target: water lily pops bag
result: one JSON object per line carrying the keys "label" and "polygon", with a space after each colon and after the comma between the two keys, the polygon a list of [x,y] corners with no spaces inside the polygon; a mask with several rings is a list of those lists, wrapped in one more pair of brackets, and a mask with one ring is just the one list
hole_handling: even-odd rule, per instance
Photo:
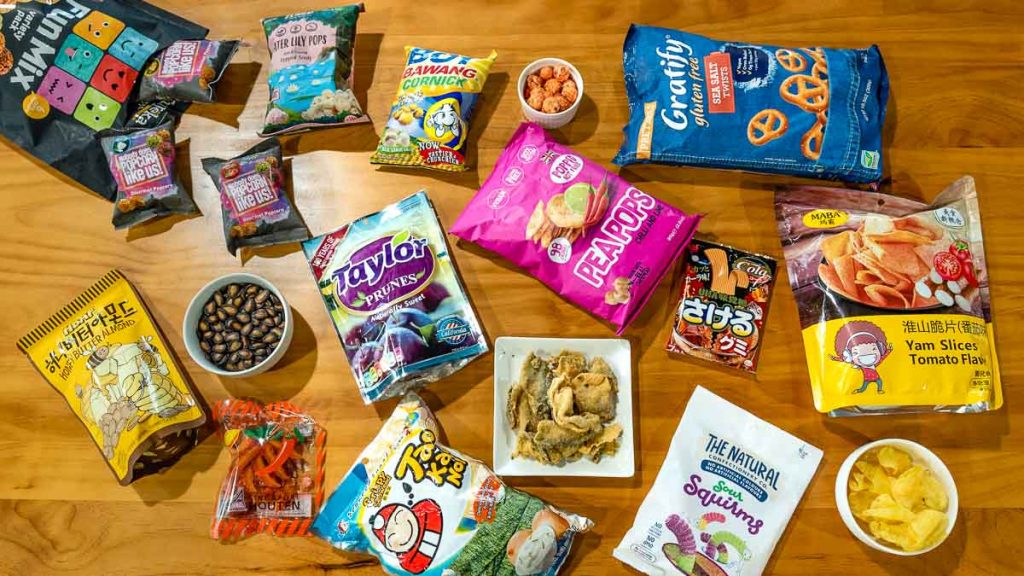
{"label": "water lily pops bag", "polygon": [[112,270],[52,316],[19,340],[18,347],[61,396],[86,428],[117,479],[123,485],[171,465],[198,443],[198,428],[206,422],[205,414],[171,351],[140,297],[119,271]]}
{"label": "water lily pops bag", "polygon": [[589,530],[593,523],[589,519],[562,511],[506,485],[482,463],[440,443],[440,430],[432,413],[417,395],[407,394],[328,499],[312,527],[312,532],[341,550],[375,555],[387,574],[429,576],[555,576],[567,560],[575,537]]}
{"label": "water lily pops bag", "polygon": [[537,124],[523,123],[508,142],[493,171],[453,225],[450,233],[505,257],[568,300],[615,325],[620,334],[637,315],[669,268],[691,239],[701,216],[689,215],[633,187],[623,179],[554,140]]}
{"label": "water lily pops bag", "polygon": [[682,574],[698,576],[754,576],[761,574],[822,458],[822,451],[698,386],[693,392],[674,435],[664,462],[631,527],[613,553],[615,557],[641,572],[653,575]]}

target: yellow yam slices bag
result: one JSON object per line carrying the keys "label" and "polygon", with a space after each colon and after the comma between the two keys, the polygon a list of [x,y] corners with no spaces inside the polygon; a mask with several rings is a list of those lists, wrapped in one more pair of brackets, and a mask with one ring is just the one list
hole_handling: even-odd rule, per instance
{"label": "yellow yam slices bag", "polygon": [[189,385],[162,335],[138,294],[119,271],[113,269],[77,297],[19,340],[18,346],[65,401],[86,428],[112,471],[122,485],[171,465],[199,442],[200,428],[207,420],[202,404]]}
{"label": "yellow yam slices bag", "polygon": [[879,413],[934,412],[972,413],[998,409],[1003,403],[990,307],[988,279],[978,202],[973,179],[965,176],[951,185],[929,205],[895,196],[807,186],[778,192],[774,201],[789,276],[799,312],[814,402],[817,409],[835,416]]}

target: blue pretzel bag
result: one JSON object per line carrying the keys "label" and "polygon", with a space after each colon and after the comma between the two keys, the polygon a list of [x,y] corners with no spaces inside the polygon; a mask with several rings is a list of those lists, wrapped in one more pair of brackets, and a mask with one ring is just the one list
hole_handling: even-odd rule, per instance
{"label": "blue pretzel bag", "polygon": [[832,179],[858,183],[876,183],[882,176],[881,134],[888,94],[888,77],[877,46],[865,49],[789,48],[720,41],[672,29],[632,25],[624,42],[623,64],[630,114],[622,147],[614,160],[614,164],[655,163],[709,167]]}

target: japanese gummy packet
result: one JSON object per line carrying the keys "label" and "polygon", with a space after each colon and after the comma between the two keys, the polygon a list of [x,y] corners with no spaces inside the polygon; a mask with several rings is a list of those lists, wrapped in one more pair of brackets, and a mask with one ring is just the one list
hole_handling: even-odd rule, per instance
{"label": "japanese gummy packet", "polygon": [[366,122],[370,119],[365,116],[353,92],[354,51],[357,18],[364,8],[361,3],[339,7],[264,19],[262,23],[271,57],[268,80],[270,97],[261,136],[290,132],[317,127]]}
{"label": "japanese gummy packet", "polygon": [[310,415],[288,402],[275,402],[264,406],[254,401],[233,399],[220,402],[213,410],[224,443],[231,455],[230,467],[219,492],[210,534],[216,540],[235,541],[263,532],[279,536],[305,536],[323,501],[326,446],[326,432]]}
{"label": "japanese gummy packet", "polygon": [[671,335],[666,345],[666,351],[694,357],[753,373],[756,371],[761,341],[764,336],[764,324],[776,272],[776,261],[771,257],[742,251],[733,247],[695,239],[684,253],[683,272],[680,299],[676,309]]}
{"label": "japanese gummy packet", "polygon": [[159,329],[153,321],[142,299],[119,271],[113,270],[16,342],[18,347],[68,404],[72,412],[83,424],[118,481],[123,485],[170,466],[199,442],[199,430],[207,417]]}
{"label": "japanese gummy packet", "polygon": [[341,342],[363,400],[367,404],[399,395],[410,389],[449,376],[489,349],[462,282],[453,263],[445,235],[426,193],[421,191],[331,232],[304,242],[303,249]]}
{"label": "japanese gummy packet", "polygon": [[312,532],[341,550],[376,555],[386,573],[397,575],[466,576],[556,575],[567,559],[576,536],[591,529],[591,520],[561,511],[532,496],[505,485],[493,472],[480,462],[439,443],[440,429],[428,407],[412,392],[395,409],[374,440],[365,449],[328,500],[312,527]]}
{"label": "japanese gummy packet", "polygon": [[221,77],[239,46],[239,41],[182,40],[173,43],[150,59],[144,71],[140,89],[140,100],[147,101],[165,99],[193,102],[209,103],[215,101],[214,86]]}
{"label": "japanese gummy packet", "polygon": [[832,179],[860,183],[876,183],[882,176],[881,135],[888,95],[888,77],[877,46],[864,49],[792,48],[723,41],[672,29],[632,25],[623,44],[623,62],[630,117],[624,129],[624,142],[613,162],[617,164],[656,163],[709,167]]}
{"label": "japanese gummy packet", "polygon": [[980,412],[998,409],[1003,402],[990,305],[989,287],[978,201],[973,178],[965,176],[948,187],[929,205],[899,197],[820,187],[801,187],[777,192],[775,199],[777,222],[801,324],[815,408],[834,416],[910,412]]}
{"label": "japanese gummy packet", "polygon": [[175,161],[176,155],[173,120],[169,120],[153,128],[135,128],[112,132],[102,138],[101,142],[111,172],[117,184],[117,195],[114,206],[112,219],[115,229],[130,227],[148,220],[176,213],[188,214],[198,212],[198,208],[183,186],[175,171]]}
{"label": "japanese gummy packet", "polygon": [[309,232],[287,195],[284,184],[283,164],[280,143],[275,137],[256,145],[232,159],[206,158],[202,160],[203,169],[212,178],[220,193],[225,241],[229,251],[233,256],[239,247],[258,247],[299,241],[309,238]]}
{"label": "japanese gummy packet", "polygon": [[623,179],[554,140],[537,124],[523,123],[513,135],[486,181],[451,228],[451,233],[505,257],[568,300],[612,324],[622,333],[643,307],[669,268],[691,239],[700,217],[689,215],[642,192]]}
{"label": "japanese gummy packet", "polygon": [[762,573],[822,458],[822,451],[719,397],[702,387],[696,386],[672,439],[668,453],[650,491],[639,508],[632,526],[613,552],[614,557],[645,574],[740,575],[758,575]]}
{"label": "japanese gummy packet", "polygon": [[494,51],[486,58],[476,58],[421,48],[406,46],[406,65],[379,144],[371,159],[372,164],[416,166],[445,171],[466,171],[465,154],[470,115],[480,95],[496,55]]}
{"label": "japanese gummy packet", "polygon": [[136,84],[145,64],[153,53],[179,39],[205,37],[206,29],[159,8],[138,0],[33,0],[0,3],[0,134],[29,153],[109,200],[116,197],[116,184],[107,166],[97,133],[108,128],[123,129],[138,106]]}

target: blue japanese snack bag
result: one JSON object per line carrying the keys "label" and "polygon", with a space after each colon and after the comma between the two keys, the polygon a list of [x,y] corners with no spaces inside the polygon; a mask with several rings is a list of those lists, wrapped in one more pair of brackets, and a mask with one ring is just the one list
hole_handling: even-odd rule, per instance
{"label": "blue japanese snack bag", "polygon": [[179,113],[182,107],[146,108],[142,115],[136,87],[149,56],[178,40],[204,38],[208,30],[140,0],[11,0],[0,3],[0,134],[32,155],[109,200],[116,198],[117,188],[96,133],[109,129],[120,130],[130,126],[152,125],[146,115],[158,123]]}
{"label": "blue japanese snack bag", "polygon": [[589,519],[554,508],[542,500],[508,486],[482,463],[440,443],[440,430],[432,413],[419,397],[411,392],[399,403],[374,440],[364,450],[319,513],[312,526],[312,532],[341,550],[375,555],[387,574],[430,576],[555,576],[568,558],[575,538],[593,526]]}
{"label": "blue japanese snack bag", "polygon": [[613,162],[619,165],[646,163],[698,166],[839,180],[854,183],[876,183],[882,176],[882,132],[889,86],[887,74],[877,45],[866,49],[790,48],[720,41],[672,29],[632,25],[624,42],[623,64],[630,114],[623,145]]}

